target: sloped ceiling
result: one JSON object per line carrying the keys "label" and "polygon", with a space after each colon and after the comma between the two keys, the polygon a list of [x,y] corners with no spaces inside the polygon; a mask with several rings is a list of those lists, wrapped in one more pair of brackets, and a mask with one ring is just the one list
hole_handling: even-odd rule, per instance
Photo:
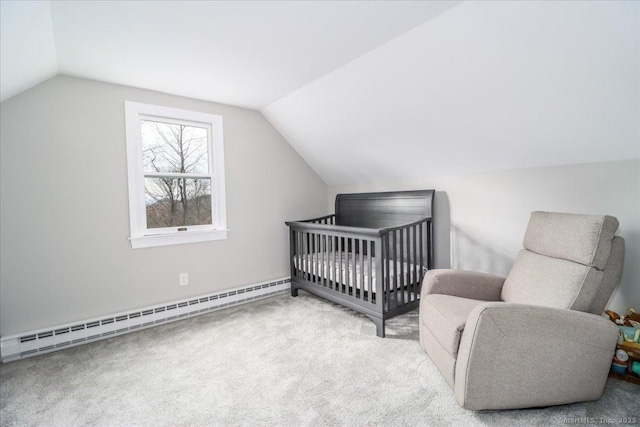
{"label": "sloped ceiling", "polygon": [[640,158],[640,3],[623,1],[455,2],[356,1],[336,2],[224,2],[131,1],[127,2],[35,1],[1,1],[0,99],[4,100],[58,73],[110,82],[260,110],[328,184],[364,183],[537,166]]}
{"label": "sloped ceiling", "polygon": [[263,112],[267,117],[328,184],[396,181],[423,177],[564,164],[640,158],[640,34],[639,2],[466,2],[271,104]]}
{"label": "sloped ceiling", "polygon": [[12,1],[0,1],[0,102],[52,77],[58,73],[56,50],[54,40],[50,6],[49,2],[26,1],[22,2]]}
{"label": "sloped ceiling", "polygon": [[[10,65],[17,58],[34,56],[40,52],[23,45],[33,30],[50,33],[47,43],[52,45],[54,37],[58,73],[132,86],[255,109],[259,109],[456,5],[459,2],[391,2],[357,1],[338,2],[306,1],[95,1],[9,2],[2,0],[2,41],[15,49],[2,52],[2,64]],[[49,23],[41,30],[38,22],[18,22],[21,31],[5,32],[5,20],[8,29],[18,10],[39,8],[50,10]],[[13,94],[12,83],[21,77],[18,73],[2,80],[2,100]],[[31,71],[50,78],[50,70],[32,66]],[[21,3],[31,3],[30,8]]]}

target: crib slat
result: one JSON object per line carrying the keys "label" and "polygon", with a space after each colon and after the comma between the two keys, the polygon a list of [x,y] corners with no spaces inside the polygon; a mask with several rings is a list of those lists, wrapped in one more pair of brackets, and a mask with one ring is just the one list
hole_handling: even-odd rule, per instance
{"label": "crib slat", "polygon": [[412,238],[413,246],[413,259],[412,268],[414,275],[412,282],[412,297],[411,301],[413,302],[417,299],[416,294],[417,284],[420,279],[419,273],[417,265],[418,265],[417,258],[417,227],[413,225],[413,240]]}
{"label": "crib slat", "polygon": [[377,291],[377,297],[382,299],[383,310],[388,310],[388,304],[387,291],[390,285],[389,284],[390,279],[389,276],[389,234],[386,234],[382,243],[383,268],[383,272],[382,277],[376,279],[379,283]]}
{"label": "crib slat", "polygon": [[338,237],[338,265],[340,268],[338,271],[338,288],[341,292],[343,291],[342,284],[343,283],[342,278],[342,248],[343,250],[342,244],[345,240],[340,237]]}
{"label": "crib slat", "polygon": [[331,279],[332,275],[331,252],[331,240],[332,240],[331,236],[327,235],[326,238],[326,267],[327,285],[331,290],[333,287]]}
{"label": "crib slat", "polygon": [[308,253],[309,263],[310,281],[315,282],[314,256],[315,248],[314,249],[315,241],[315,236],[313,233],[309,233],[309,255]]}
{"label": "crib slat", "polygon": [[351,272],[350,262],[351,264],[350,255],[350,249],[351,245],[350,238],[345,238],[344,241],[343,251],[344,261],[344,267],[345,271],[344,278],[344,293],[348,295],[349,293],[351,280],[350,276]]}
{"label": "crib slat", "polygon": [[350,288],[353,283],[351,279],[351,261],[350,257],[351,239],[346,237],[344,243],[345,244],[344,248],[344,258],[345,266],[344,264],[345,272],[345,277],[343,285],[344,285],[344,293],[348,295],[349,294]]}
{"label": "crib slat", "polygon": [[337,260],[336,255],[337,247],[335,237],[331,236],[331,249],[332,253],[331,264],[332,289],[337,289],[336,276],[336,262]]}
{"label": "crib slat", "polygon": [[312,270],[311,255],[312,251],[311,244],[311,233],[306,233],[306,245],[305,245],[307,253],[307,267],[306,269],[308,276],[307,276],[310,281],[313,279],[312,274]]}
{"label": "crib slat", "polygon": [[307,276],[308,280],[312,280],[311,271],[311,246],[310,248],[311,240],[311,234],[307,232],[306,235],[306,240],[305,249],[307,253],[306,254],[306,266]]}
{"label": "crib slat", "polygon": [[316,237],[317,245],[316,243],[317,248],[316,253],[316,271],[317,281],[318,285],[322,286],[323,282],[323,275],[321,270],[322,266],[321,256],[322,252],[321,242],[322,236],[323,235],[317,234]]}
{"label": "crib slat", "polygon": [[311,282],[315,283],[316,276],[315,278],[315,265],[314,261],[315,253],[315,234],[311,233],[309,235],[309,258],[310,266],[309,270],[310,274],[310,280]]}
{"label": "crib slat", "polygon": [[407,234],[407,239],[405,242],[407,246],[407,251],[405,257],[405,261],[402,265],[407,264],[407,276],[405,279],[405,290],[403,296],[405,304],[408,304],[411,300],[411,289],[409,289],[411,285],[411,280],[412,276],[411,271],[411,227],[407,227],[405,230]]}
{"label": "crib slat", "polygon": [[397,246],[398,240],[397,231],[393,230],[393,239],[392,243],[393,249],[393,270],[394,282],[392,286],[392,292],[391,308],[396,308],[397,304],[397,300],[398,278],[399,280],[398,273],[398,267],[397,263],[398,259],[398,244]]}
{"label": "crib slat", "polygon": [[404,252],[406,239],[404,238],[405,232],[405,228],[400,230],[400,244],[399,242],[400,250],[400,295],[398,295],[398,305],[404,305],[404,296],[407,284],[407,278],[405,274],[405,267],[404,263],[405,263],[406,256]]}
{"label": "crib slat", "polygon": [[[355,299],[356,295],[356,281],[355,276],[356,272],[355,265],[355,258],[354,253],[355,249],[354,245],[355,241],[350,237],[347,241],[347,285],[351,290],[351,294]],[[349,293],[349,289],[347,289],[347,296]]]}
{"label": "crib slat", "polygon": [[302,232],[297,232],[297,236],[296,237],[297,241],[297,245],[296,250],[298,258],[298,277],[303,278],[304,278],[303,269],[303,257]]}
{"label": "crib slat", "polygon": [[397,279],[396,250],[396,244],[397,235],[395,231],[393,231],[390,237],[390,255],[391,267],[389,274],[393,274],[393,280],[390,280],[390,286],[388,290],[389,299],[388,304],[391,311],[395,306],[395,291],[397,283]]}
{"label": "crib slat", "polygon": [[333,284],[334,290],[338,290],[337,267],[337,255],[338,245],[337,238],[333,237],[332,236],[333,256],[332,266],[333,278]]}
{"label": "crib slat", "polygon": [[353,251],[353,238],[346,238],[346,264],[347,262],[346,269],[346,285],[347,283],[346,294],[348,295],[350,291],[355,298],[355,290],[352,288],[355,284],[353,278]]}
{"label": "crib slat", "polygon": [[312,237],[312,233],[308,232],[310,233],[307,233],[307,243],[306,247],[307,253],[307,265],[308,279],[309,281],[313,281],[313,268],[312,257],[313,251],[312,242],[313,238]]}
{"label": "crib slat", "polygon": [[331,237],[327,235],[325,238],[325,264],[323,267],[326,274],[326,283],[328,288],[332,288],[331,275],[332,274],[331,267],[331,246],[330,241],[331,243]]}
{"label": "crib slat", "polygon": [[353,296],[357,298],[360,291],[358,287],[358,277],[357,273],[358,259],[358,250],[359,244],[358,239],[352,239],[352,254],[353,260],[352,264],[353,268],[352,274],[353,278]]}
{"label": "crib slat", "polygon": [[333,286],[334,290],[337,290],[337,278],[336,274],[337,262],[337,241],[335,237],[332,237],[332,243],[333,255],[332,262],[331,267],[332,265]]}
{"label": "crib slat", "polygon": [[295,266],[294,260],[296,255],[296,249],[295,245],[296,241],[296,231],[292,229],[290,229],[290,263],[291,273],[293,277],[297,277],[297,270]]}
{"label": "crib slat", "polygon": [[411,289],[413,282],[413,268],[411,248],[412,247],[411,240],[411,226],[406,229],[407,238],[406,239],[406,251],[407,255],[406,262],[407,266],[406,275],[406,292],[405,296],[406,300],[406,304],[411,302]]}
{"label": "crib slat", "polygon": [[405,296],[406,300],[406,304],[411,302],[411,288],[413,275],[412,260],[412,254],[411,250],[412,246],[411,241],[411,227],[406,228],[406,292]]}
{"label": "crib slat", "polygon": [[303,278],[307,280],[308,274],[307,261],[307,246],[306,242],[307,234],[306,232],[301,232],[300,238],[301,242],[301,248],[302,254],[301,252],[300,266]]}
{"label": "crib slat", "polygon": [[310,247],[309,251],[310,265],[311,281],[315,283],[316,281],[315,255],[316,251],[315,246],[315,235],[314,233],[310,233]]}
{"label": "crib slat", "polygon": [[358,252],[360,243],[359,240],[361,239],[354,239],[353,243],[354,243],[353,255],[354,259],[354,296],[360,299],[362,298],[362,290],[359,286],[358,274],[358,261],[359,263]]}
{"label": "crib slat", "polygon": [[406,233],[406,238],[405,242],[406,246],[406,277],[405,281],[406,285],[404,297],[407,304],[411,301],[410,290],[411,281],[412,277],[411,260],[411,231],[409,226],[405,231]]}
{"label": "crib slat", "polygon": [[357,248],[358,250],[359,244],[358,239],[354,239],[353,242],[354,245],[353,250],[353,268],[354,266],[353,272],[354,282],[353,280],[354,290],[354,297],[358,297],[358,293],[362,293],[361,292],[357,285],[358,285],[357,264],[358,266]]}
{"label": "crib slat", "polygon": [[364,269],[364,243],[363,239],[359,240],[360,263],[360,278],[359,282],[360,288],[360,298],[365,301],[365,295],[364,274],[365,270]]}
{"label": "crib slat", "polygon": [[322,239],[322,267],[321,274],[323,278],[323,286],[328,287],[328,281],[329,283],[327,265],[328,264],[327,251],[328,250],[327,243],[328,236],[324,235]]}
{"label": "crib slat", "polygon": [[398,305],[404,305],[404,297],[406,280],[404,268],[405,261],[404,248],[404,229],[399,229],[400,236],[399,245],[400,251],[399,255],[400,271],[400,279],[399,281],[400,285],[400,289],[399,300],[397,301]]}
{"label": "crib slat", "polygon": [[298,267],[300,270],[300,277],[305,278],[306,278],[305,271],[304,273],[305,268],[305,264],[306,260],[304,258],[304,231],[302,231],[298,233],[298,239],[300,244],[298,246]]}
{"label": "crib slat", "polygon": [[297,232],[297,245],[298,267],[298,274],[300,278],[304,279],[304,269],[303,246],[303,232]]}
{"label": "crib slat", "polygon": [[427,266],[429,268],[433,268],[433,249],[432,245],[433,243],[432,228],[431,223],[427,223],[426,225],[427,233],[427,239],[428,251],[427,251],[429,258]]}
{"label": "crib slat", "polygon": [[343,269],[344,269],[342,284],[342,293],[349,294],[349,273],[350,275],[349,266],[349,238],[345,237],[342,242]]}
{"label": "crib slat", "polygon": [[371,302],[373,302],[374,292],[375,290],[375,302],[378,312],[384,313],[384,298],[382,290],[383,286],[384,257],[385,253],[383,248],[385,236],[381,236],[381,237],[372,242],[370,255],[372,255],[375,250],[376,255],[374,268],[376,272],[376,281],[370,280],[370,288]]}
{"label": "crib slat", "polygon": [[[367,258],[367,264],[368,278],[367,282],[368,300],[369,302],[373,302],[372,277],[373,273],[372,264],[373,251],[372,253],[373,242],[369,240],[367,243],[368,250],[367,253],[368,257]],[[381,257],[379,253],[378,258]],[[380,280],[382,279],[377,279]]]}
{"label": "crib slat", "polygon": [[349,292],[349,238],[343,238],[343,245],[342,249],[343,253],[343,257],[344,277],[342,285],[342,289],[343,293],[348,294]]}
{"label": "crib slat", "polygon": [[324,267],[322,261],[322,242],[323,236],[319,233],[316,238],[317,242],[316,267],[316,274],[318,277],[318,284],[323,287],[323,269]]}
{"label": "crib slat", "polygon": [[317,282],[321,287],[323,283],[323,276],[322,271],[319,269],[322,268],[321,257],[322,250],[321,243],[322,236],[318,233],[316,236],[317,245],[316,258],[316,270]]}
{"label": "crib slat", "polygon": [[425,223],[420,223],[419,227],[420,229],[419,239],[420,255],[420,277],[424,276],[423,275],[424,269],[424,264],[423,243],[423,224]]}
{"label": "crib slat", "polygon": [[313,264],[313,282],[317,284],[319,284],[318,261],[318,241],[319,235],[315,234],[312,235],[313,237],[312,260]]}
{"label": "crib slat", "polygon": [[386,258],[386,270],[384,273],[384,280],[385,286],[383,290],[385,292],[380,296],[385,298],[385,304],[386,310],[390,310],[390,292],[392,287],[391,272],[391,249],[392,251],[391,239],[392,233],[388,233],[386,237],[385,246]]}
{"label": "crib slat", "polygon": [[[388,308],[390,311],[393,307],[394,300],[393,302],[393,294],[395,286],[395,250],[395,232],[391,232],[389,235],[389,257],[390,267],[387,273],[390,277],[389,278],[389,288],[385,291],[387,291],[388,300],[387,302]],[[394,276],[393,278],[390,276]]]}

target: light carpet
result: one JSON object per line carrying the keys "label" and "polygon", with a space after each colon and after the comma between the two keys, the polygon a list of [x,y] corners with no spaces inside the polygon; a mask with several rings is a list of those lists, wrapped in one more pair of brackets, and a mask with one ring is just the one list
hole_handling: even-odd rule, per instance
{"label": "light carpet", "polygon": [[418,344],[418,310],[389,320],[386,339],[376,337],[374,324],[365,317],[301,291],[298,298],[283,295],[118,337],[0,366],[1,392],[0,418],[2,425],[91,426],[341,425],[428,426],[466,425],[470,426],[563,425],[582,419],[605,419],[617,423],[621,417],[640,417],[640,387],[610,378],[603,398],[599,401],[538,409],[484,412],[467,411],[456,405],[452,391]]}

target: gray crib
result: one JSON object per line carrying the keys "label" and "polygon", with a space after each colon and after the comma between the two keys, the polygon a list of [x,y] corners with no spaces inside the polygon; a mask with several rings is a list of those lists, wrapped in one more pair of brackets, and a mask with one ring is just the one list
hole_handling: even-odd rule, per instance
{"label": "gray crib", "polygon": [[336,195],[335,214],[302,221],[286,222],[290,229],[291,294],[295,297],[301,289],[364,314],[376,324],[377,336],[385,337],[385,320],[416,308],[419,304],[420,288],[425,272],[433,267],[433,202],[435,190],[346,194]]}

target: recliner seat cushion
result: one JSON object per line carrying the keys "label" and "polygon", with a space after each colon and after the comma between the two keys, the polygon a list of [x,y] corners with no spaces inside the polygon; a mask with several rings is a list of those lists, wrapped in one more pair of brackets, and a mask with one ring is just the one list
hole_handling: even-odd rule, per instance
{"label": "recliner seat cushion", "polygon": [[523,242],[525,248],[538,254],[571,261],[602,270],[606,263],[611,251],[611,244],[615,233],[619,225],[618,220],[614,217],[606,215],[584,215],[542,212],[538,211],[532,213]]}
{"label": "recliner seat cushion", "polygon": [[420,306],[420,320],[440,344],[453,358],[457,357],[460,340],[470,312],[477,306],[488,301],[469,299],[447,295],[439,294],[430,294],[422,298]]}

